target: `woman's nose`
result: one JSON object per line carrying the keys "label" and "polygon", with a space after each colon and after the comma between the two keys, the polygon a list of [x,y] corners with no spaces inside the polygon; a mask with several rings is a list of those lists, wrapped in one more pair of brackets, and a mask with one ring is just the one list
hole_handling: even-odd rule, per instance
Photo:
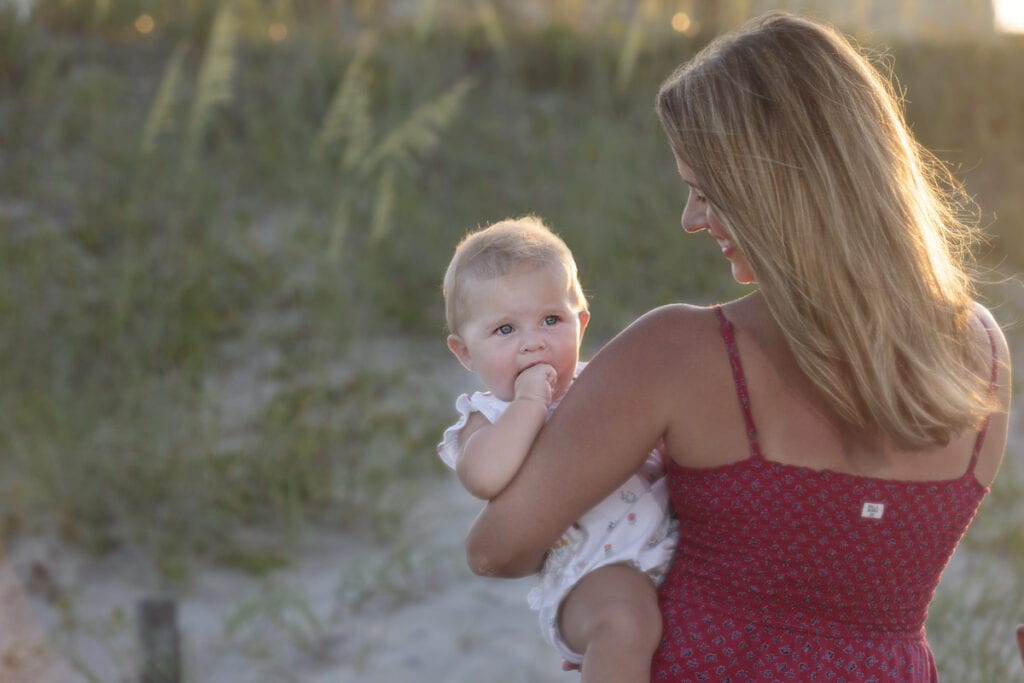
{"label": "woman's nose", "polygon": [[684,208],[681,218],[681,225],[684,231],[688,233],[694,233],[707,228],[706,211],[701,210],[692,199],[688,199],[687,203]]}

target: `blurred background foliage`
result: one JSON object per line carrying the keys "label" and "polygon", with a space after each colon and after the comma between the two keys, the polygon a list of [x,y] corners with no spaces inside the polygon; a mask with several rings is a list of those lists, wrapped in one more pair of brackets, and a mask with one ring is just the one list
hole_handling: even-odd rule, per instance
{"label": "blurred background foliage", "polygon": [[[653,305],[676,301],[707,303],[740,293],[709,240],[683,239],[677,222],[685,196],[652,109],[660,81],[715,34],[771,7],[811,13],[852,33],[900,80],[909,120],[922,143],[951,165],[978,201],[988,242],[978,249],[986,299],[1005,323],[1024,310],[1024,296],[1007,309],[999,282],[1018,275],[1024,262],[1024,164],[1024,39],[995,30],[993,5],[984,0],[0,0],[0,357],[0,526],[5,540],[46,533],[91,554],[127,548],[153,558],[168,583],[182,585],[203,562],[261,574],[287,563],[292,542],[322,529],[365,534],[385,544],[395,539],[404,512],[442,471],[433,448],[452,416],[452,398],[471,381],[445,351],[440,279],[455,242],[469,229],[508,216],[535,212],[555,227],[575,250],[594,313],[586,354]],[[967,590],[944,582],[928,624],[944,674],[958,681],[1007,680],[1012,645],[1000,630],[1020,617],[1005,596],[1021,590],[1020,488],[1013,460],[961,555]]]}
{"label": "blurred background foliage", "polygon": [[621,1],[377,0],[0,0],[0,352],[5,360],[0,399],[0,513],[5,534],[51,532],[94,552],[130,543],[154,554],[170,579],[186,577],[195,559],[233,560],[232,538],[245,526],[293,532],[324,525],[388,537],[421,478],[439,473],[433,447],[451,416],[453,360],[445,357],[439,282],[453,246],[467,230],[510,215],[536,212],[562,233],[577,255],[594,314],[588,352],[646,309],[672,301],[709,302],[738,293],[708,240],[683,240],[677,220],[685,196],[652,109],[658,83],[717,32],[771,6],[812,12],[859,36],[905,86],[908,117],[922,142],[953,166],[979,201],[990,244],[980,252],[983,266],[1005,273],[1021,269],[1024,171],[1024,42],[995,32],[989,2],[886,2]]}

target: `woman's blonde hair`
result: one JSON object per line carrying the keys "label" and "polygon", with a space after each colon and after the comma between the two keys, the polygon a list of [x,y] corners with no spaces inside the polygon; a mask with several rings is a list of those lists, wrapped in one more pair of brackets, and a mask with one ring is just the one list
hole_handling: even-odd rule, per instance
{"label": "woman's blonde hair", "polygon": [[447,328],[451,333],[458,334],[465,305],[465,295],[471,279],[488,279],[539,267],[560,266],[566,274],[568,293],[577,312],[588,311],[587,302],[579,280],[577,265],[569,248],[540,218],[530,215],[497,222],[467,235],[459,243],[445,274],[443,285]]}
{"label": "woman's blonde hair", "polygon": [[987,374],[979,372],[976,337],[972,332],[973,284],[965,268],[976,227],[965,218],[972,204],[947,169],[915,141],[904,120],[900,96],[863,54],[832,28],[774,11],[716,40],[680,68],[660,87],[656,107],[674,153],[696,173],[696,180],[749,263],[770,310],[784,332],[801,368],[830,400],[838,414],[853,426],[890,439],[898,447],[914,449],[946,444],[954,435],[976,426],[992,406]]}

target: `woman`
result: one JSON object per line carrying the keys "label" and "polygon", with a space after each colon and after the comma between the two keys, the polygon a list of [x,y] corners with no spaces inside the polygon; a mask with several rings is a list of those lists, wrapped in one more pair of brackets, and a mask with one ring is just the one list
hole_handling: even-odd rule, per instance
{"label": "woman", "polygon": [[559,532],[639,467],[650,443],[665,439],[671,502],[680,522],[678,551],[659,593],[664,635],[654,658],[652,680],[851,680],[936,681],[939,677],[923,631],[927,608],[945,566],[999,469],[1006,440],[1011,378],[1006,342],[989,312],[975,302],[963,261],[971,229],[958,218],[957,184],[912,140],[892,87],[848,41],[828,27],[774,12],[714,42],[664,82],[656,105],[689,196],[681,221],[686,233],[706,232],[719,244],[736,280],[758,284],[755,292],[719,307],[666,306],[644,315],[598,353],[537,438],[517,479],[484,509],[467,538],[468,563],[481,575],[520,576],[536,570]]}

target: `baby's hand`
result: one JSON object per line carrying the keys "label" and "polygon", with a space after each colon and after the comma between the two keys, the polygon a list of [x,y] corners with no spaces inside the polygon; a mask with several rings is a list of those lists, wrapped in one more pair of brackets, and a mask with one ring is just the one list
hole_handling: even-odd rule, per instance
{"label": "baby's hand", "polygon": [[516,379],[514,387],[516,399],[523,398],[540,401],[546,406],[550,404],[553,397],[553,393],[557,380],[557,373],[553,366],[546,364],[539,364],[530,367],[520,372]]}

